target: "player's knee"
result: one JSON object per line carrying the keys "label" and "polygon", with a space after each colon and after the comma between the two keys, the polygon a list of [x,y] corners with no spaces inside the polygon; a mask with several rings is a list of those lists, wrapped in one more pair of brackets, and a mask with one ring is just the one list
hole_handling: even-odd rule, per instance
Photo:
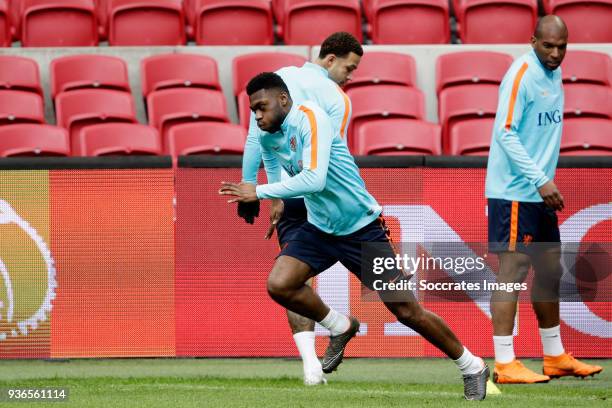
{"label": "player's knee", "polygon": [[420,326],[421,322],[425,319],[425,311],[418,302],[410,302],[397,307],[394,311],[395,315],[400,322],[410,327]]}
{"label": "player's knee", "polygon": [[529,266],[521,266],[511,271],[507,271],[502,275],[504,282],[509,282],[522,283],[526,278],[528,274],[529,270]]}
{"label": "player's knee", "polygon": [[282,301],[287,295],[287,286],[285,282],[282,278],[277,275],[271,274],[268,278],[267,285],[267,289],[268,293],[274,300],[278,301]]}
{"label": "player's knee", "polygon": [[500,268],[498,276],[498,281],[520,283],[524,281],[528,274],[531,263],[529,258],[527,255],[519,253],[508,253],[501,258]]}

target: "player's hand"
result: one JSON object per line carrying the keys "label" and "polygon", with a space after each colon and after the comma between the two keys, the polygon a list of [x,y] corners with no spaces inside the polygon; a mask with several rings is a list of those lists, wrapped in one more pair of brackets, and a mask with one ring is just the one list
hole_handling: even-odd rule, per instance
{"label": "player's hand", "polygon": [[237,209],[238,216],[244,219],[246,223],[250,224],[254,224],[255,218],[259,216],[260,210],[260,201],[258,200],[251,203],[242,202],[238,202]]}
{"label": "player's hand", "polygon": [[270,225],[268,230],[265,236],[265,239],[270,239],[273,235],[275,229],[283,213],[284,209],[284,202],[280,199],[273,199],[270,212]]}
{"label": "player's hand", "polygon": [[560,211],[564,208],[564,199],[554,182],[551,180],[538,189],[539,193],[543,199],[545,204],[549,207],[555,210]]}
{"label": "player's hand", "polygon": [[221,184],[222,185],[219,191],[219,195],[229,195],[235,197],[228,200],[228,203],[241,202],[245,203],[249,203],[254,202],[258,200],[256,193],[256,188],[254,184],[248,183],[234,183],[222,181]]}

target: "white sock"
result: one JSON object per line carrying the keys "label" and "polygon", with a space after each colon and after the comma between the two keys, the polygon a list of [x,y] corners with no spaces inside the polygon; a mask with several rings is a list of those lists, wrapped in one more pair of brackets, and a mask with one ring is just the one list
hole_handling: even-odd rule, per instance
{"label": "white sock", "polygon": [[484,363],[482,359],[473,355],[465,346],[464,351],[460,358],[456,360],[453,360],[459,369],[461,370],[462,374],[475,374],[480,372],[484,368]]}
{"label": "white sock", "polygon": [[347,316],[337,312],[333,309],[330,308],[330,310],[328,314],[323,320],[319,322],[322,326],[330,330],[331,336],[336,336],[345,332],[350,328],[350,322]]}
{"label": "white sock", "polygon": [[515,359],[515,355],[513,345],[513,335],[507,336],[493,336],[494,347],[495,357],[495,361],[502,364],[506,364],[511,362]]}
{"label": "white sock", "polygon": [[549,356],[558,356],[564,353],[565,351],[561,341],[560,327],[559,325],[551,328],[539,329],[543,350],[544,355]]}
{"label": "white sock", "polygon": [[305,331],[294,334],[293,337],[300,355],[303,362],[304,376],[322,374],[322,367],[315,350],[315,332],[311,331]]}

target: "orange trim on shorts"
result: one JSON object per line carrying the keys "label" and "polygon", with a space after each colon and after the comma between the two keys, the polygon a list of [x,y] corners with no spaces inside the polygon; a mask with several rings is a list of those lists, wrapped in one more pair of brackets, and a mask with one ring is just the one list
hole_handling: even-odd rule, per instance
{"label": "orange trim on shorts", "polygon": [[[390,234],[390,230],[386,226],[385,220],[384,219],[382,215],[381,214],[378,218],[378,220],[379,220],[384,233],[388,240],[390,246],[393,252],[396,256],[401,255],[396,246]],[[404,269],[403,268],[400,268],[401,274],[405,277],[409,275],[404,271]],[[397,281],[400,277],[401,276],[399,276],[394,279],[390,282],[394,282]]]}
{"label": "orange trim on shorts", "polygon": [[310,170],[315,170],[317,166],[317,125],[315,116],[313,111],[304,106],[300,106],[299,109],[307,115],[309,122],[311,130],[311,151]]}
{"label": "orange trim on shorts", "polygon": [[528,67],[528,63],[524,63],[519,70],[514,80],[511,96],[510,98],[508,112],[506,121],[505,126],[506,129],[510,129],[512,123],[513,115],[516,99],[518,92],[521,80],[524,74]]}
{"label": "orange trim on shorts", "polygon": [[340,134],[341,138],[345,138],[345,133],[348,121],[349,114],[350,110],[350,101],[348,97],[344,91],[338,86],[339,91],[343,97],[344,101],[345,109],[340,130]]}
{"label": "orange trim on shorts", "polygon": [[515,251],[516,247],[517,238],[518,232],[518,219],[519,201],[512,201],[511,215],[510,222],[510,231],[509,246],[508,251]]}

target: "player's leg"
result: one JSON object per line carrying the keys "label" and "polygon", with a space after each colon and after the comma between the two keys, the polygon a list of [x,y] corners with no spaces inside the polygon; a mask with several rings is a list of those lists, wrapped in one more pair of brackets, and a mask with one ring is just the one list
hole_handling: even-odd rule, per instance
{"label": "player's leg", "polygon": [[[310,385],[324,384],[326,381],[323,375],[321,364],[317,356],[315,346],[315,334],[314,330],[315,324],[313,320],[306,318],[287,309],[287,314],[288,320],[296,346],[298,350],[303,363],[304,383]],[[295,198],[283,200],[283,213],[276,227],[277,235],[280,248],[282,249],[307,220],[307,212],[303,198]],[[312,287],[312,278],[306,283]]]}
{"label": "player's leg", "polygon": [[[313,277],[322,270],[327,269],[337,261],[322,254],[315,254],[316,246],[307,244],[302,248],[297,241],[292,241],[281,253],[294,253],[317,265],[317,258],[320,262],[321,268],[313,268],[304,261],[289,255],[283,255],[279,256],[269,276],[267,288],[270,295],[276,302],[293,312],[317,322],[330,331],[330,345],[338,343],[333,340],[340,339],[345,343],[356,334],[359,328],[359,322],[355,319],[344,315],[327,306],[310,286],[306,285],[307,280]],[[322,366],[324,372],[331,372],[324,359]],[[348,339],[344,340],[347,335],[351,335]],[[303,254],[311,253],[307,256]]]}
{"label": "player's leg", "polygon": [[267,289],[270,297],[282,306],[295,313],[310,319],[318,321],[322,320],[329,313],[329,309],[311,287],[306,284],[309,279],[313,278],[316,274],[307,263],[291,256],[280,255],[277,259],[269,275],[267,283]]}
{"label": "player's leg", "polygon": [[[465,395],[466,399],[484,399],[486,395],[486,382],[489,376],[489,369],[481,358],[476,357],[463,346],[449,327],[440,317],[422,307],[418,302],[411,291],[407,290],[400,291],[376,291],[389,311],[395,315],[399,322],[414,330],[435,346],[454,360],[464,377]],[[371,290],[375,288],[374,281],[379,279],[383,283],[397,282],[405,278],[401,270],[388,270],[373,277],[373,265],[372,261],[376,258],[395,258],[396,253],[390,238],[389,231],[385,225],[384,220],[380,217],[369,225],[358,231],[346,240],[342,248],[341,262],[351,271],[361,271],[358,276],[364,286]]]}
{"label": "player's leg", "polygon": [[[395,315],[399,322],[414,330],[422,336],[433,345],[439,349],[452,359],[455,360],[459,359],[463,353],[464,348],[450,328],[446,324],[439,316],[425,309],[414,299],[401,302],[397,298],[392,301],[383,301],[388,310]],[[411,296],[411,292],[406,292],[406,296]]]}
{"label": "player's leg", "polygon": [[[296,346],[298,350],[303,363],[304,385],[315,385],[324,384],[327,382],[323,374],[321,363],[318,358],[316,353],[315,342],[316,338],[314,330],[315,322],[312,320],[295,313],[287,309],[287,314],[288,320]],[[307,285],[312,287],[312,279],[307,282]]]}
{"label": "player's leg", "polygon": [[458,339],[445,322],[437,315],[425,309],[414,299],[410,301],[401,302],[395,301],[384,301],[385,307],[395,315],[399,322],[414,330],[453,360],[463,375],[464,383],[464,394],[466,399],[480,400],[486,398],[486,383],[489,377],[489,369],[482,359],[473,355]]}
{"label": "player's leg", "polygon": [[[537,216],[531,203],[521,203],[504,200],[488,199],[489,240],[489,252],[497,253],[499,260],[499,270],[497,276],[497,283],[515,284],[524,282],[531,264],[530,256],[522,251],[526,249],[525,244],[532,240],[538,223]],[[515,357],[513,341],[513,335],[514,323],[517,309],[518,291],[507,292],[503,291],[493,291],[490,305],[493,327],[493,338],[495,357],[494,380],[499,383],[531,383],[546,382],[551,379],[547,376],[538,374],[528,369]]]}
{"label": "player's leg", "polygon": [[570,354],[565,352],[561,337],[559,309],[559,292],[560,282],[563,272],[561,265],[561,252],[557,217],[554,211],[542,206],[541,240],[532,258],[535,270],[532,292],[532,305],[538,320],[539,330],[543,348],[544,360],[543,373],[553,378],[565,376],[575,376],[584,377],[597,374],[604,370],[601,366],[585,364],[576,359]]}
{"label": "player's leg", "polygon": [[327,250],[329,246],[326,240],[330,237],[306,221],[294,237],[282,250],[268,278],[268,292],[275,301],[291,311],[305,317],[318,322],[330,331],[331,336],[342,334],[348,330],[354,325],[350,319],[325,305],[318,295],[306,282],[321,272],[327,269],[337,262],[337,258],[331,255]]}
{"label": "player's leg", "polygon": [[[300,333],[305,332],[314,332],[315,322],[310,319],[295,313],[287,309],[287,314],[289,325],[293,335]],[[311,279],[306,282],[308,286],[312,287],[313,280]]]}
{"label": "player's leg", "polygon": [[[527,368],[515,357],[513,341],[513,332],[519,291],[508,292],[504,291],[493,291],[491,298],[490,310],[492,315],[493,329],[493,338],[495,358],[494,380],[499,383],[532,383],[547,382],[551,379],[547,376],[538,374]],[[518,252],[506,252],[498,254],[499,260],[499,270],[497,276],[497,283],[522,283],[527,276],[531,263],[529,255]]]}
{"label": "player's leg", "polygon": [[276,301],[293,312],[317,322],[330,331],[330,341],[322,365],[323,372],[329,373],[335,369],[342,359],[344,348],[348,342],[359,330],[359,322],[355,318],[344,315],[326,306],[312,288],[300,283],[329,268],[339,260],[333,251],[334,247],[335,237],[321,231],[307,221],[292,239],[283,248],[268,281],[268,288],[271,295]]}
{"label": "player's leg", "polygon": [[[276,228],[279,245],[281,249],[289,243],[289,242],[307,221],[307,212],[303,198],[283,199],[283,213],[278,223]],[[293,334],[304,332],[314,332],[314,328],[315,324],[313,320],[306,318],[287,309],[288,321]],[[309,279],[306,284],[312,287],[313,280]]]}

